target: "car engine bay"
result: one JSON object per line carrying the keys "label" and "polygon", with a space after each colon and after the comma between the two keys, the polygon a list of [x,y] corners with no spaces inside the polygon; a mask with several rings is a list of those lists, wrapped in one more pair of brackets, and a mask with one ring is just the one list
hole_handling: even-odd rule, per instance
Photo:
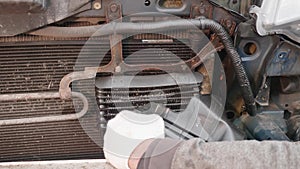
{"label": "car engine bay", "polygon": [[[300,12],[289,12],[299,10],[300,2],[288,0],[138,0],[2,0],[0,4],[0,127],[0,162],[81,159],[93,159],[104,158],[102,147],[107,122],[123,110],[130,110],[142,113],[158,113],[164,118],[167,136],[171,138],[184,139],[199,137],[209,141],[232,140],[267,140],[300,141],[300,66],[300,59]],[[210,136],[221,126],[231,129],[233,137],[224,137]]]}

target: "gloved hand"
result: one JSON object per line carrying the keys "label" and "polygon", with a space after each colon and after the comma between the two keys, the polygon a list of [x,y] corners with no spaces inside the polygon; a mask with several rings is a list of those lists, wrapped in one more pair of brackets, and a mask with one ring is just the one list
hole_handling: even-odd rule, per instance
{"label": "gloved hand", "polygon": [[115,167],[119,169],[128,169],[128,160],[131,154],[136,147],[146,139],[155,138],[164,138],[165,134],[164,133],[164,123],[163,119],[159,116],[154,114],[147,115],[143,114],[138,114],[131,111],[121,111],[116,117],[112,119],[108,122],[106,132],[104,136],[104,153],[107,161]]}

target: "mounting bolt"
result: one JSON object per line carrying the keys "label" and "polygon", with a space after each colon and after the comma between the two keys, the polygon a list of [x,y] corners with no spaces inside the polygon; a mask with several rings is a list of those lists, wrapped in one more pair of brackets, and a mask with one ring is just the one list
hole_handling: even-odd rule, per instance
{"label": "mounting bolt", "polygon": [[116,66],[115,68],[115,72],[120,73],[121,71],[121,67],[120,66]]}
{"label": "mounting bolt", "polygon": [[226,25],[229,29],[230,27],[231,29],[232,23],[229,19],[227,20],[226,21]]}
{"label": "mounting bolt", "polygon": [[280,59],[283,59],[284,57],[283,53],[282,55],[281,53],[279,56]]}
{"label": "mounting bolt", "polygon": [[100,2],[96,2],[93,4],[93,8],[97,10],[101,9],[101,3]]}
{"label": "mounting bolt", "polygon": [[115,13],[118,9],[118,5],[114,3],[114,5],[113,3],[110,7],[111,12]]}
{"label": "mounting bolt", "polygon": [[281,55],[280,53],[279,58],[282,59],[283,57],[282,53]]}
{"label": "mounting bolt", "polygon": [[278,54],[278,58],[281,59],[285,59],[288,54],[285,52],[281,52]]}

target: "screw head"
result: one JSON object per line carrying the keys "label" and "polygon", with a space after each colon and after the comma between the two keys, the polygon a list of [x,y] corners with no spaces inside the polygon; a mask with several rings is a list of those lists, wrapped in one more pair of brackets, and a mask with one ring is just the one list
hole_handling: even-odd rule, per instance
{"label": "screw head", "polygon": [[146,0],[144,3],[145,6],[150,6],[151,3],[150,0]]}
{"label": "screw head", "polygon": [[279,53],[278,57],[279,59],[283,59],[286,58],[287,54],[288,53],[282,52],[280,53]]}
{"label": "screw head", "polygon": [[280,54],[279,57],[281,59],[284,57],[283,54]]}
{"label": "screw head", "polygon": [[93,4],[93,8],[97,10],[101,9],[101,3],[100,2],[96,2]]}

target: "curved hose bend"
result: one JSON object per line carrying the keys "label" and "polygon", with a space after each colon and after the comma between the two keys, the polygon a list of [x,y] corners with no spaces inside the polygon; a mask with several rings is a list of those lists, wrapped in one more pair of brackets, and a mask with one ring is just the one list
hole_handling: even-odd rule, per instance
{"label": "curved hose bend", "polygon": [[199,24],[200,28],[205,29],[209,29],[213,32],[216,33],[223,43],[226,51],[227,53],[231,58],[238,81],[242,91],[242,95],[244,99],[246,108],[249,114],[249,115],[254,116],[256,115],[257,109],[256,104],[249,80],[245,70],[242,64],[242,61],[232,42],[231,38],[227,32],[223,27],[223,26],[216,22],[212,20],[206,19],[199,19],[200,23]]}

